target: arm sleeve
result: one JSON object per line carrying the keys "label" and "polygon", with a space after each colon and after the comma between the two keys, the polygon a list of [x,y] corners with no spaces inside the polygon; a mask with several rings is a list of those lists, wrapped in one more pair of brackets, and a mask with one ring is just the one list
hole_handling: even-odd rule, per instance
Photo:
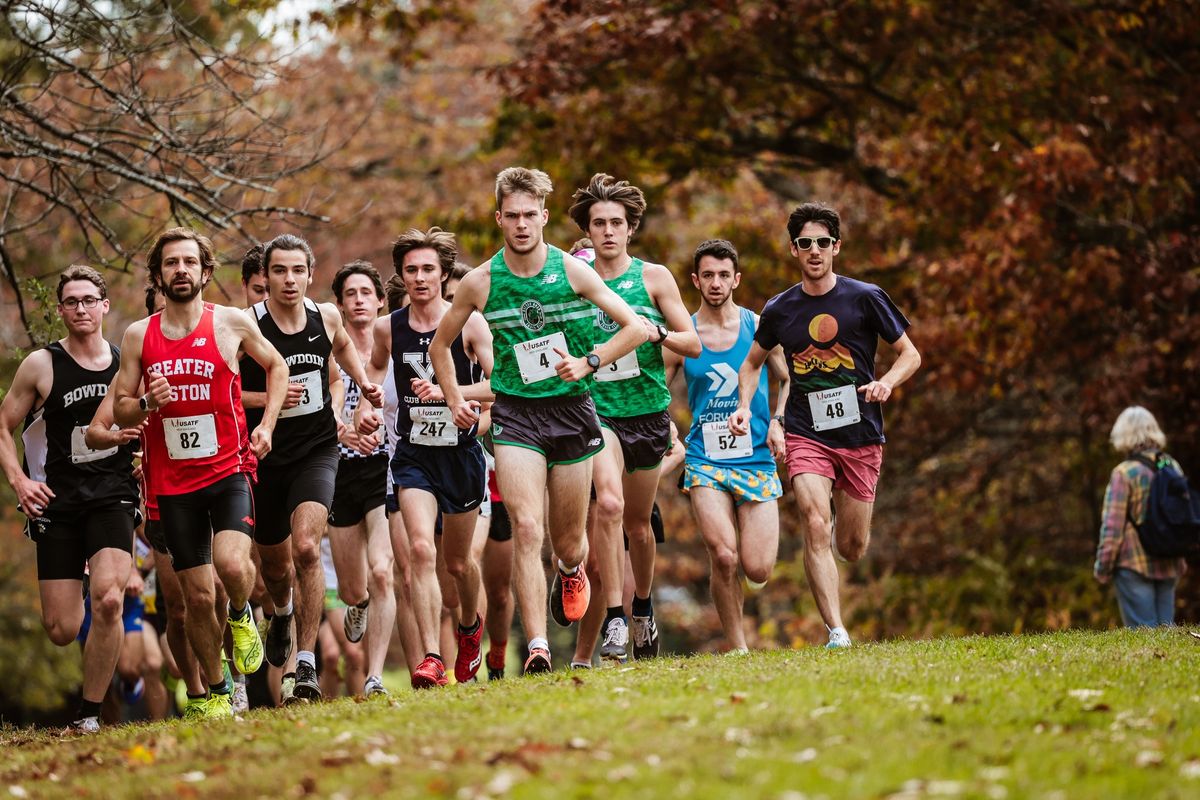
{"label": "arm sleeve", "polygon": [[1108,577],[1113,574],[1120,551],[1123,537],[1127,522],[1127,513],[1129,494],[1128,484],[1125,474],[1118,468],[1114,469],[1105,493],[1102,509],[1102,517],[1094,573],[1098,576]]}

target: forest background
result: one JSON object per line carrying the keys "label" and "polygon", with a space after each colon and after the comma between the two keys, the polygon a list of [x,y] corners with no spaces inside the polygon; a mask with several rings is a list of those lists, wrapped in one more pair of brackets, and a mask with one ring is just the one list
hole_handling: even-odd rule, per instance
{"label": "forest background", "polygon": [[[465,261],[480,263],[503,244],[494,220],[493,175],[512,163],[541,167],[555,179],[547,239],[565,248],[580,235],[565,215],[572,190],[601,170],[643,186],[651,205],[631,250],[674,269],[689,309],[699,305],[688,276],[694,245],[709,237],[729,238],[742,252],[743,281],[735,300],[753,310],[798,279],[787,249],[785,217],[798,202],[819,198],[842,210],[844,242],[837,271],[882,285],[909,317],[924,367],[886,406],[888,444],[870,551],[860,564],[842,568],[848,625],[862,639],[1116,626],[1116,601],[1091,575],[1103,491],[1117,456],[1106,441],[1112,422],[1126,404],[1144,404],[1157,415],[1184,470],[1200,476],[1200,313],[1200,149],[1200,10],[1195,2],[1033,0],[963,4],[913,0],[741,2],[583,0],[307,3],[115,0],[101,5],[45,2],[0,2],[0,285],[4,387],[23,354],[55,335],[54,280],[67,264],[83,261],[107,268],[113,302],[105,333],[113,342],[142,311],[145,253],[155,234],[173,223],[194,225],[215,239],[222,266],[207,299],[240,304],[238,263],[248,244],[288,230],[309,237],[318,256],[313,295],[325,301],[337,266],[364,257],[390,276],[390,242],[406,228],[438,225],[457,233]],[[49,707],[78,673],[76,652],[55,650],[41,631],[31,547],[7,484],[0,491],[0,657],[7,666],[0,706]],[[714,649],[721,637],[707,594],[707,558],[672,474],[660,491],[668,538],[659,561],[660,614],[676,651]],[[804,575],[792,500],[783,498],[781,558],[773,581],[747,602],[757,645],[789,647],[819,641],[823,633]],[[1178,588],[1179,620],[1200,616],[1200,591],[1190,575]]]}

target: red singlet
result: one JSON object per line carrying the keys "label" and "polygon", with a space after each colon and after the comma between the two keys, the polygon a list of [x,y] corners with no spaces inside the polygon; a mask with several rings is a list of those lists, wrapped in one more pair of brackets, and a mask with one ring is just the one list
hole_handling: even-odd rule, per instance
{"label": "red singlet", "polygon": [[144,466],[152,472],[147,482],[154,495],[178,495],[197,491],[235,473],[246,473],[251,479],[255,478],[257,462],[249,447],[249,434],[242,405],[240,375],[229,368],[216,343],[213,304],[205,303],[201,319],[192,333],[178,340],[167,339],[161,331],[161,312],[150,317],[144,340],[142,353],[143,379],[148,387],[152,369],[168,378],[171,385],[171,402],[150,414],[145,429],[147,458]]}

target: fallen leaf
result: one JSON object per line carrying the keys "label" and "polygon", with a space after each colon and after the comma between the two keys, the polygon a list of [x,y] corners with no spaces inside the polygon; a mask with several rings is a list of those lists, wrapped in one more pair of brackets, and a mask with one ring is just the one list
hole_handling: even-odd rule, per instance
{"label": "fallen leaf", "polygon": [[1155,767],[1160,766],[1163,762],[1164,758],[1161,752],[1154,750],[1143,750],[1136,755],[1135,760],[1135,766],[1142,768]]}
{"label": "fallen leaf", "polygon": [[320,762],[323,766],[332,767],[343,766],[352,762],[354,758],[348,751],[342,750],[339,750],[328,753],[320,758]]}
{"label": "fallen leaf", "polygon": [[394,754],[387,753],[377,748],[370,751],[365,755],[365,759],[368,764],[372,766],[393,765],[400,763],[400,757]]}
{"label": "fallen leaf", "polygon": [[740,692],[736,692],[730,695],[730,702],[733,704],[737,704],[742,703],[746,700],[747,694]]}
{"label": "fallen leaf", "polygon": [[139,764],[152,764],[155,760],[155,753],[140,744],[138,744],[123,753],[128,764],[132,765]]}
{"label": "fallen leaf", "polygon": [[207,777],[203,771],[196,770],[182,774],[179,779],[189,783],[193,783],[202,781]]}
{"label": "fallen leaf", "polygon": [[18,784],[9,785],[9,791],[10,795],[20,798],[28,797],[28,791],[22,786]]}

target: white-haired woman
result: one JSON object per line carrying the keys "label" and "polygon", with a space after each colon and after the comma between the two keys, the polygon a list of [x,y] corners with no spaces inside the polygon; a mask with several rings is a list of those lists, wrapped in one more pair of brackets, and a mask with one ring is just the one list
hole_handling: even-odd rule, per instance
{"label": "white-haired woman", "polygon": [[[1134,406],[1121,411],[1109,436],[1113,447],[1126,458],[1112,470],[1104,500],[1098,549],[1093,572],[1102,584],[1114,579],[1122,621],[1128,627],[1169,625],[1174,623],[1175,586],[1186,567],[1183,559],[1149,556],[1143,549],[1135,524],[1141,525],[1145,518],[1153,470],[1135,457],[1140,455],[1152,460],[1165,449],[1166,438],[1153,415],[1144,407]],[[1178,469],[1178,464],[1168,455],[1162,455]]]}

